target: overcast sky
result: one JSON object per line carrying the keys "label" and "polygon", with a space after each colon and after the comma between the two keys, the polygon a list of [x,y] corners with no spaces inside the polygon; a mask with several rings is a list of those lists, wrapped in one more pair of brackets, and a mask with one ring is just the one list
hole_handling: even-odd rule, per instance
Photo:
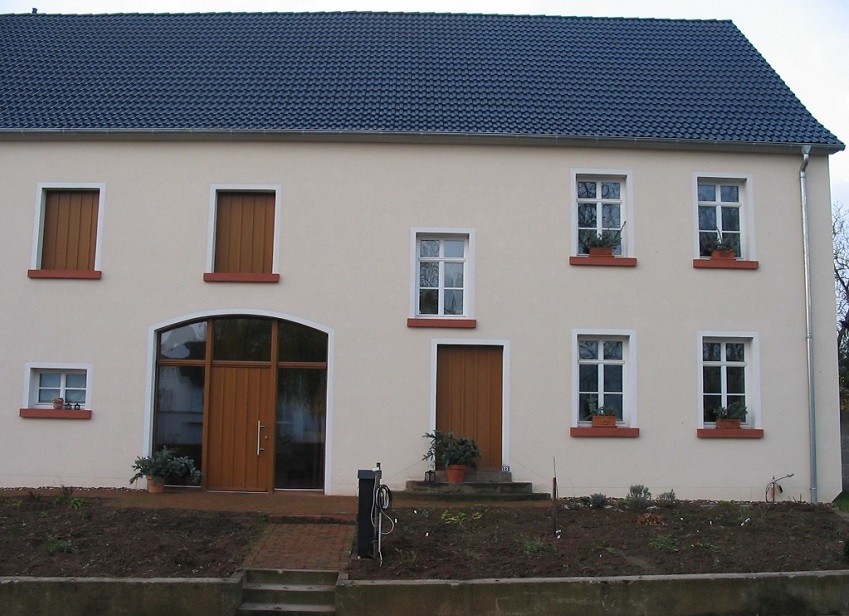
{"label": "overcast sky", "polygon": [[[0,13],[30,13],[34,7],[41,13],[199,12],[246,11],[406,11],[611,16],[673,18],[730,19],[736,24],[819,121],[845,143],[849,143],[849,72],[845,60],[849,55],[849,2],[845,0],[490,0],[113,0],[0,0]],[[849,206],[849,153],[844,151],[831,157],[832,201]]]}

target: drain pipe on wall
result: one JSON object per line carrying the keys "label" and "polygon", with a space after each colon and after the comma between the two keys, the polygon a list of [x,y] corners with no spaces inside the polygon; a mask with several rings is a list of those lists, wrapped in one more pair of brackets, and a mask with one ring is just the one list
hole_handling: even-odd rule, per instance
{"label": "drain pipe on wall", "polygon": [[808,373],[807,377],[810,450],[810,494],[812,503],[818,503],[816,415],[814,380],[813,327],[810,254],[807,183],[806,171],[810,158],[811,146],[806,145],[802,147],[803,160],[800,169],[800,178],[802,221],[804,264],[804,278],[806,302],[806,331],[807,363]]}

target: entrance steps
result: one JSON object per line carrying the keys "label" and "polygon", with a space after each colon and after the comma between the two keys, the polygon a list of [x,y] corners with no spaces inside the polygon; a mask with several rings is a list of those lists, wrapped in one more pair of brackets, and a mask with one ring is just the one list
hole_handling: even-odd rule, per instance
{"label": "entrance steps", "polygon": [[289,616],[333,616],[335,612],[335,587],[339,572],[331,571],[265,569],[248,569],[245,573],[245,578],[242,590],[242,602],[237,611],[238,616],[282,615]]}
{"label": "entrance steps", "polygon": [[435,481],[407,481],[405,493],[412,497],[451,500],[502,500],[507,501],[530,500],[541,500],[550,499],[550,494],[533,492],[533,485],[529,482],[514,482],[510,471],[498,471],[469,469],[466,473],[465,480],[461,483],[448,483],[444,471],[436,471]]}

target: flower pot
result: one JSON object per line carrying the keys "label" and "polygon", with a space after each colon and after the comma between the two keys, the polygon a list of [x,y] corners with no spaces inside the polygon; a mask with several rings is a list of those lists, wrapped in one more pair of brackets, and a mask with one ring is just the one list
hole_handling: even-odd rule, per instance
{"label": "flower pot", "polygon": [[612,257],[613,255],[614,248],[612,247],[592,246],[594,247],[589,247],[589,256],[601,256]]}
{"label": "flower pot", "polygon": [[462,483],[465,477],[466,467],[465,465],[446,465],[446,473],[447,479],[449,483]]}
{"label": "flower pot", "polygon": [[52,403],[53,408],[56,409],[62,409],[64,406],[64,399],[59,397],[55,398],[53,398]]}
{"label": "flower pot", "polygon": [[718,418],[716,421],[716,429],[741,429],[741,419],[737,418],[733,418],[725,419]]}
{"label": "flower pot", "polygon": [[592,427],[616,427],[617,416],[612,415],[596,415],[592,417]]}
{"label": "flower pot", "polygon": [[165,487],[164,482],[158,482],[151,476],[146,476],[147,484],[147,491],[152,494],[158,494],[164,492]]}
{"label": "flower pot", "polygon": [[724,259],[728,260],[732,260],[736,259],[737,255],[735,250],[713,250],[711,253],[711,258],[720,260]]}

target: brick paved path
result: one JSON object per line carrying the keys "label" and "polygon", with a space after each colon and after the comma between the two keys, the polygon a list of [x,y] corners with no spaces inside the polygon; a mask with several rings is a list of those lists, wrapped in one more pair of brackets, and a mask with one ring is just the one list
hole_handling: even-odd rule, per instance
{"label": "brick paved path", "polygon": [[275,523],[270,525],[263,538],[245,561],[245,568],[278,568],[345,571],[350,558],[356,526],[352,524]]}

